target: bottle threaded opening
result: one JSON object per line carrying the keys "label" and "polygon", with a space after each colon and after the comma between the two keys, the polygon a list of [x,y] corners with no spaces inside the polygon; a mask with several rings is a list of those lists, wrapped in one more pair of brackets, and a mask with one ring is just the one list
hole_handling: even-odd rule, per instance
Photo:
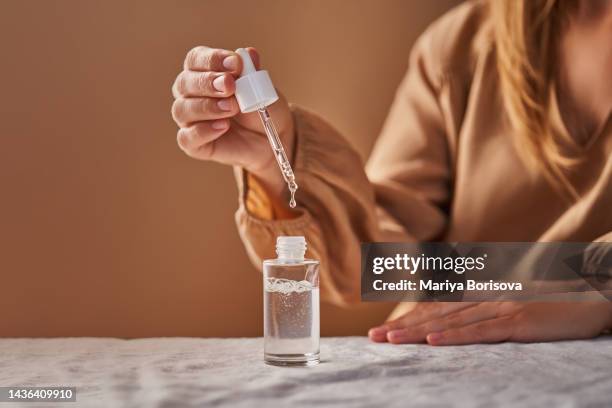
{"label": "bottle threaded opening", "polygon": [[278,236],[276,243],[276,252],[279,259],[286,259],[303,260],[304,258],[307,246],[306,241],[304,236]]}

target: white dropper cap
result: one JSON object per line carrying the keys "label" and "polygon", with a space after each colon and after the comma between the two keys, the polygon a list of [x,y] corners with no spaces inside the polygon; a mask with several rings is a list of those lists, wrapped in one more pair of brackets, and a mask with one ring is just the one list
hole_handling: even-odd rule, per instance
{"label": "white dropper cap", "polygon": [[304,260],[306,249],[306,241],[304,236],[278,236],[276,243],[276,251],[279,259],[290,260]]}
{"label": "white dropper cap", "polygon": [[243,48],[240,48],[235,51],[241,57],[243,64],[243,69],[240,78],[236,80],[236,90],[235,95],[237,99],[241,112],[246,113],[252,112],[262,107],[267,107],[279,99],[268,72],[264,70],[257,71],[247,50]]}

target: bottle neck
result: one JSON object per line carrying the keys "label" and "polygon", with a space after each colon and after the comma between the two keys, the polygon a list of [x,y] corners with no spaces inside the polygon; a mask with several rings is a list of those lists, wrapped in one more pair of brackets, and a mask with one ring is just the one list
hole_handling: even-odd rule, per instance
{"label": "bottle neck", "polygon": [[278,250],[277,248],[277,255],[279,260],[294,261],[303,261],[305,256],[305,251],[295,250]]}

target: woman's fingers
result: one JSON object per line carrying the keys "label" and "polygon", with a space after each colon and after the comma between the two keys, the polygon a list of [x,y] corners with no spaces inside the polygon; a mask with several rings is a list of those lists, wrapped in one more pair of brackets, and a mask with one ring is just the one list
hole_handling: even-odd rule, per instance
{"label": "woman's fingers", "polygon": [[176,98],[183,97],[200,97],[204,96],[221,98],[222,97],[228,97],[234,94],[235,90],[235,79],[228,73],[184,71],[179,74],[174,83],[173,88],[173,94]]}
{"label": "woman's fingers", "polygon": [[482,321],[462,327],[429,334],[426,339],[429,344],[434,346],[451,345],[459,345],[481,343],[495,343],[511,339],[514,328],[511,316]]}
{"label": "woman's fingers", "polygon": [[465,326],[481,321],[491,319],[497,317],[498,313],[497,303],[480,303],[473,307],[469,307],[453,313],[451,313],[440,318],[431,320],[411,327],[392,330],[387,333],[387,338],[389,342],[396,344],[424,342],[428,334]]}
{"label": "woman's fingers", "polygon": [[187,54],[184,63],[184,69],[194,71],[205,71],[228,72],[236,76],[240,74],[242,69],[242,61],[239,56],[235,52],[227,50],[211,48],[204,46],[199,46],[190,50]]}
{"label": "woman's fingers", "polygon": [[190,157],[201,160],[212,160],[220,163],[236,165],[246,168],[252,167],[252,158],[257,157],[265,161],[274,160],[271,150],[265,142],[264,136],[240,127],[228,119],[202,122],[178,131],[177,140],[180,147]]}
{"label": "woman's fingers", "polygon": [[[606,304],[548,303],[494,302],[483,303],[412,326],[404,326],[388,332],[387,339],[393,343],[408,343],[421,342],[424,338],[430,345],[454,345],[484,343],[491,343],[510,340],[524,342],[587,338],[595,336],[610,326],[610,306]],[[400,318],[391,324],[397,325]],[[593,319],[594,315],[599,319]]]}
{"label": "woman's fingers", "polygon": [[429,321],[434,320],[457,311],[472,307],[478,304],[474,302],[443,302],[439,303],[420,303],[413,310],[394,320],[389,321],[382,325],[371,329],[367,334],[372,341],[379,342],[391,341],[388,337],[389,332],[401,329],[407,329]]}
{"label": "woman's fingers", "polygon": [[381,326],[377,327],[375,327],[370,329],[368,332],[368,336],[371,341],[378,342],[386,342],[387,340],[386,335],[388,331],[389,330]]}
{"label": "woman's fingers", "polygon": [[181,128],[188,127],[191,123],[208,120],[227,118],[234,116],[240,111],[235,97],[225,98],[206,98],[179,98],[174,101],[172,108],[172,114],[175,121]]}
{"label": "woman's fingers", "polygon": [[[239,76],[242,71],[242,61],[238,54],[233,51],[228,50],[211,48],[204,46],[199,46],[190,50],[187,55],[184,62],[184,69],[192,71],[205,71],[228,72],[235,76]],[[260,62],[259,55],[254,48],[248,47],[247,49],[255,65],[256,69],[260,69]]]}
{"label": "woman's fingers", "polygon": [[193,156],[197,154],[200,156],[203,154],[199,151],[201,147],[215,140],[227,131],[230,125],[228,119],[221,119],[219,120],[200,122],[189,127],[179,129],[177,136],[177,141],[180,148],[188,155]]}

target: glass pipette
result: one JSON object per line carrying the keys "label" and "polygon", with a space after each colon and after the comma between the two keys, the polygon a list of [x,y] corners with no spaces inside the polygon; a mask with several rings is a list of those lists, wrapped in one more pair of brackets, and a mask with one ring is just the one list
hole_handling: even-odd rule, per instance
{"label": "glass pipette", "polygon": [[291,195],[289,205],[292,209],[296,206],[295,197],[295,193],[298,188],[290,162],[286,154],[273,121],[267,109],[263,105],[258,108],[258,112],[275,157],[285,182],[286,182]]}

